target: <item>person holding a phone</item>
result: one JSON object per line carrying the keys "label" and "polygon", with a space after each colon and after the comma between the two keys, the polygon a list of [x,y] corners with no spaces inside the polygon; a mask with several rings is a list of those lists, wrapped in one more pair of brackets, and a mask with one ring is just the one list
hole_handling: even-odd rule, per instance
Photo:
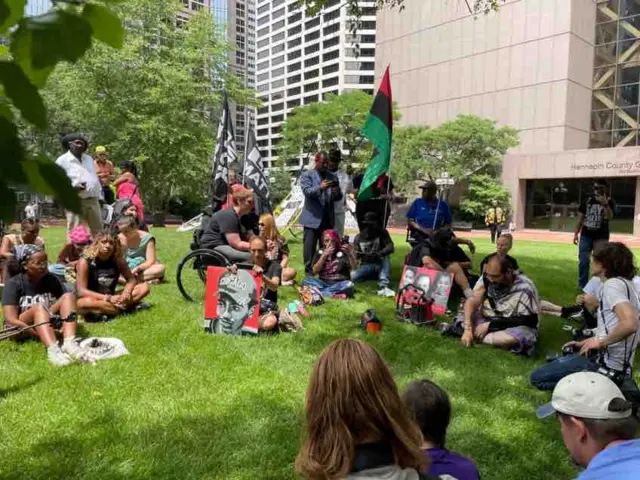
{"label": "person holding a phone", "polygon": [[71,211],[66,211],[68,233],[82,222],[86,222],[94,236],[102,230],[102,216],[99,201],[103,197],[102,186],[96,172],[93,159],[85,153],[88,148],[88,141],[82,135],[75,133],[66,135],[62,139],[62,147],[67,151],[56,160],[56,164],[64,170],[72,185],[77,191],[80,199],[81,209],[80,217]]}
{"label": "person holding a phone", "polygon": [[609,227],[609,222],[613,217],[614,203],[607,193],[607,183],[603,180],[597,180],[594,184],[594,192],[582,202],[579,208],[573,243],[579,246],[579,286],[582,290],[588,282],[590,277],[589,273],[590,257],[591,253],[608,241],[610,236]]}

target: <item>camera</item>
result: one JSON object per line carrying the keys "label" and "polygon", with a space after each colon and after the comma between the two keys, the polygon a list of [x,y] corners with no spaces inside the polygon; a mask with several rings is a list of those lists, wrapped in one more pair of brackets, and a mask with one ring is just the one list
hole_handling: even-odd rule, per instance
{"label": "camera", "polygon": [[627,376],[622,372],[610,369],[602,365],[596,372],[607,377],[620,387],[624,382]]}

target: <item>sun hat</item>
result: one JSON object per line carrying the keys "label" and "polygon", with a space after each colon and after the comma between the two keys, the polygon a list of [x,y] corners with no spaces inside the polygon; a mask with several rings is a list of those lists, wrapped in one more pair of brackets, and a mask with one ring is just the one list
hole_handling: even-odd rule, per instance
{"label": "sun hat", "polygon": [[627,418],[632,415],[632,404],[626,400],[618,386],[609,378],[599,373],[593,372],[579,372],[567,376],[560,380],[553,391],[551,402],[538,408],[536,414],[538,418],[546,418],[557,412],[579,418],[603,420]]}

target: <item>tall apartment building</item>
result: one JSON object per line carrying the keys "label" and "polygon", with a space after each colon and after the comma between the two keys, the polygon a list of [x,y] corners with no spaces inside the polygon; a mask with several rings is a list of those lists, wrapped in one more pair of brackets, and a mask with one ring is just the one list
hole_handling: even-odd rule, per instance
{"label": "tall apartment building", "polygon": [[25,14],[29,16],[38,15],[45,13],[52,7],[52,2],[49,0],[28,0],[25,7]]}
{"label": "tall apartment building", "polygon": [[461,114],[472,114],[496,120],[499,125],[510,125],[519,130],[520,146],[504,157],[502,179],[511,192],[513,218],[518,228],[546,228],[569,231],[574,230],[578,204],[593,191],[593,178],[607,178],[612,196],[618,206],[611,230],[640,235],[640,31],[640,0],[506,0],[497,13],[472,17],[463,1],[435,2],[406,2],[404,11],[385,9],[379,13],[376,50],[376,75],[379,79],[385,66],[390,63],[393,94],[402,115],[402,123],[436,126]]}
{"label": "tall apartment building", "polygon": [[[255,89],[255,52],[256,36],[255,28],[256,22],[255,0],[213,0],[212,11],[217,25],[224,25],[227,39],[232,49],[229,53],[229,68],[236,73],[246,88]],[[255,108],[248,106],[230,104],[231,114],[235,128],[236,147],[240,156],[244,153],[246,138],[249,126],[255,124]]]}
{"label": "tall apartment building", "polygon": [[[375,1],[362,1],[363,15],[359,29],[352,34],[344,2],[340,0],[329,0],[325,8],[316,16],[309,18],[295,0],[257,0],[256,51],[256,87],[263,106],[258,110],[256,132],[265,168],[271,168],[278,155],[278,145],[281,139],[281,126],[289,111],[295,107],[321,101],[327,93],[340,93],[352,90],[363,90],[373,93],[376,30]],[[357,43],[360,51],[355,51]]]}

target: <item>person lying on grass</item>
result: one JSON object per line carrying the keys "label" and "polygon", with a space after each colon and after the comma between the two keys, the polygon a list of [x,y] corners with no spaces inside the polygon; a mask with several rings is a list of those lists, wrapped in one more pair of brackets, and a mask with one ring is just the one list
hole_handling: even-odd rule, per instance
{"label": "person lying on grass", "polygon": [[[78,310],[89,320],[105,321],[122,313],[149,308],[142,300],[149,294],[150,290],[147,283],[138,283],[128,267],[122,255],[122,247],[119,241],[106,232],[102,232],[97,235],[93,242],[85,251],[77,266],[77,278]],[[120,277],[124,277],[126,284],[123,290],[115,291]]]}
{"label": "person lying on grass", "polygon": [[358,265],[354,250],[351,245],[343,245],[339,236],[335,230],[325,230],[321,237],[323,248],[316,253],[312,262],[312,272],[319,277],[308,277],[303,280],[302,285],[317,287],[324,296],[343,298],[353,297],[354,285],[350,279],[352,271],[356,269]]}
{"label": "person lying on grass", "polygon": [[117,225],[119,233],[118,237],[122,247],[126,254],[126,262],[133,275],[142,281],[159,281],[163,280],[165,272],[165,266],[157,261],[156,248],[156,242],[155,238],[152,234],[138,229],[135,217],[123,216],[117,221]]}
{"label": "person lying on grass", "polygon": [[286,240],[278,231],[273,215],[269,214],[262,214],[259,219],[259,228],[260,236],[266,240],[267,246],[267,250],[266,254],[268,259],[279,262],[282,269],[281,285],[292,285],[296,276],[296,270],[289,266],[289,248]]}
{"label": "person lying on grass", "polygon": [[5,284],[9,279],[11,274],[7,266],[8,262],[13,258],[15,247],[19,245],[32,244],[40,247],[44,249],[45,245],[44,241],[39,235],[40,229],[40,225],[38,221],[32,218],[29,218],[22,221],[21,226],[21,234],[8,234],[3,237],[0,246],[0,260],[4,265],[3,271],[0,272],[1,279]]}
{"label": "person lying on grass", "polygon": [[305,415],[306,437],[296,459],[296,469],[306,479],[363,479],[414,480],[435,478],[424,473],[428,468],[429,461],[421,449],[422,435],[402,402],[395,382],[387,364],[373,347],[358,339],[338,339],[329,344],[315,362],[309,381],[306,397]]}
{"label": "person lying on grass", "polygon": [[422,446],[424,452],[430,463],[429,474],[439,478],[454,478],[458,480],[480,480],[480,475],[472,460],[449,450],[445,448],[447,431],[451,418],[451,403],[449,397],[445,391],[430,380],[425,379],[411,382],[405,389],[402,396],[405,406],[420,428],[424,439]]}
{"label": "person lying on grass", "polygon": [[529,355],[533,353],[537,340],[539,300],[537,291],[532,281],[525,276],[513,270],[512,262],[505,258],[501,258],[495,253],[488,258],[483,275],[478,281],[473,291],[473,295],[464,303],[464,313],[457,316],[451,329],[447,329],[444,333],[462,334],[461,343],[469,348],[475,341],[510,350],[515,353]]}
{"label": "person lying on grass", "polygon": [[[2,298],[4,321],[4,327],[19,329],[29,326],[37,325],[34,329],[26,330],[24,336],[32,335],[38,337],[47,349],[47,356],[50,363],[56,366],[67,366],[82,353],[75,341],[76,329],[76,305],[74,293],[66,293],[61,283],[56,276],[48,272],[47,254],[42,247],[31,244],[17,246],[15,259],[12,259],[20,273],[12,277],[5,286]],[[49,321],[61,319],[63,338],[62,348],[58,345],[54,326]]]}

